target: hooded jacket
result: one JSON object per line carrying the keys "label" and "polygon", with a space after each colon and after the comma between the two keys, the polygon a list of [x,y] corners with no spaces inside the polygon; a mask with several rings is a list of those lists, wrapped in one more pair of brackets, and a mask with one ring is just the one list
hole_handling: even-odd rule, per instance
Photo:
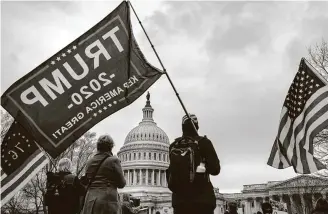
{"label": "hooded jacket", "polygon": [[[208,178],[208,181],[203,183],[199,188],[202,189],[201,194],[193,195],[180,195],[176,193],[172,193],[172,205],[174,208],[180,205],[183,206],[187,204],[191,204],[197,206],[197,204],[204,204],[209,206],[215,209],[216,205],[216,199],[213,188],[212,184]],[[201,156],[205,159],[206,172],[211,175],[218,175],[220,172],[220,162],[212,143],[207,137],[203,137],[199,142],[199,147]],[[199,138],[198,134],[194,127],[192,123],[189,118],[189,120],[185,122],[182,126],[182,130],[183,134],[182,137],[176,139],[176,141],[184,137]],[[199,124],[195,124],[197,129]],[[170,150],[171,151],[172,144],[171,143]]]}

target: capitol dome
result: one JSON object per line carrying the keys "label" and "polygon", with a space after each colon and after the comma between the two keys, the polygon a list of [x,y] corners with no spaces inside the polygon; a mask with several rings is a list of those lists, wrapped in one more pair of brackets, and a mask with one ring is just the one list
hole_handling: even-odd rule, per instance
{"label": "capitol dome", "polygon": [[124,144],[126,144],[130,142],[139,141],[154,141],[161,142],[169,144],[169,140],[167,135],[166,134],[162,129],[155,125],[151,125],[147,124],[141,122],[140,125],[131,130],[127,136],[125,140]]}
{"label": "capitol dome", "polygon": [[139,141],[149,141],[160,142],[164,143],[169,144],[169,139],[165,132],[162,129],[157,126],[152,117],[154,109],[152,108],[150,104],[150,100],[147,100],[146,105],[143,109],[143,118],[139,125],[131,130],[127,136],[124,143],[125,144],[132,142]]}
{"label": "capitol dome", "polygon": [[123,145],[118,153],[118,157],[120,158],[125,179],[127,183],[125,188],[119,191],[122,193],[129,193],[142,198],[150,195],[155,196],[169,196],[171,193],[167,187],[166,176],[165,172],[169,165],[169,154],[168,156],[170,142],[166,133],[159,127],[158,127],[153,118],[153,114],[154,110],[150,103],[150,94],[148,93],[146,97],[147,99],[145,107],[142,109],[143,115],[142,121],[134,128],[130,131],[126,137]]}

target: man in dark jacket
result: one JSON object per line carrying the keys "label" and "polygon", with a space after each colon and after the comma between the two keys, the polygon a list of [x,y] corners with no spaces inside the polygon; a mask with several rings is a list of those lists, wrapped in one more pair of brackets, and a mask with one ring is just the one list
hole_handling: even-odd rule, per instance
{"label": "man in dark jacket", "polygon": [[[200,191],[195,194],[187,194],[172,192],[172,205],[174,209],[174,214],[213,214],[216,206],[216,199],[213,187],[211,183],[209,175],[218,175],[220,172],[220,162],[217,155],[212,143],[207,137],[202,137],[198,144],[201,156],[203,159],[205,166],[205,172],[207,176],[204,177],[204,181],[197,183],[197,187]],[[182,129],[183,133],[182,137],[176,140],[187,137],[194,139],[199,139],[198,130],[199,129],[197,117],[193,114],[191,114],[190,117],[184,116],[182,120]],[[172,145],[171,143],[170,150],[171,152]],[[201,163],[196,163],[197,166]]]}
{"label": "man in dark jacket", "polygon": [[[77,214],[80,210],[80,203],[79,201],[80,197],[83,193],[83,188],[80,183],[79,178],[71,173],[72,169],[72,164],[70,159],[66,158],[62,158],[58,164],[58,173],[47,172],[47,188],[48,190],[45,196],[46,203],[48,208],[48,214]],[[54,193],[52,187],[53,182],[62,184],[57,190],[57,187]]]}

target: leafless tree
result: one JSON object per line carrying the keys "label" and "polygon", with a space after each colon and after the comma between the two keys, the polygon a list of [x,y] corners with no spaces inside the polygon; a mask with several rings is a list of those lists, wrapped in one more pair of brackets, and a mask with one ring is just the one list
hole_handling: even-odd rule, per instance
{"label": "leafless tree", "polygon": [[[319,133],[314,140],[314,155],[323,163],[328,167],[328,129],[325,129]],[[322,170],[317,173],[317,174],[325,177],[328,177],[328,170]]]}
{"label": "leafless tree", "polygon": [[2,106],[0,110],[1,114],[1,143],[3,139],[4,139],[5,135],[10,127],[10,126],[14,120],[9,113],[7,113],[4,109],[3,111]]}
{"label": "leafless tree", "polygon": [[[323,39],[322,38],[321,43],[313,45],[315,46],[310,46],[308,49],[308,55],[307,59],[311,64],[311,65],[317,69],[324,78],[328,80],[328,42]],[[314,153],[316,157],[328,167],[328,127],[322,131],[317,135],[315,140],[314,141]],[[323,170],[317,173],[319,174],[319,175],[328,177],[328,170]]]}
{"label": "leafless tree", "polygon": [[44,173],[38,173],[22,190],[22,192],[26,199],[29,199],[30,203],[31,201],[31,206],[36,214],[41,212],[40,211],[42,210],[44,202],[43,198],[43,194],[45,189],[45,182]]}
{"label": "leafless tree", "polygon": [[[29,211],[21,209],[21,204],[29,204],[29,210],[32,210],[32,213],[42,213],[47,214],[46,207],[44,201],[44,197],[46,190],[46,173],[49,171],[56,171],[55,167],[60,159],[64,157],[71,159],[73,167],[73,173],[80,177],[84,172],[86,164],[91,155],[95,152],[96,148],[96,133],[92,132],[87,132],[76,141],[65,151],[55,159],[51,160],[50,164],[46,166],[34,177],[31,180],[21,191],[1,208],[3,212],[3,207],[5,207],[8,214],[13,214],[28,213]],[[13,120],[13,119],[8,113],[1,109],[1,143]],[[28,206],[22,206],[25,208]]]}
{"label": "leafless tree", "polygon": [[313,66],[328,80],[328,43],[323,38],[321,42],[321,43],[318,44],[318,43],[313,46],[310,46],[308,49],[308,55],[307,59],[311,64]]}
{"label": "leafless tree", "polygon": [[32,213],[32,211],[28,209],[29,201],[27,198],[26,199],[22,193],[23,192],[18,192],[11,200],[1,207],[1,214],[27,214]]}
{"label": "leafless tree", "polygon": [[87,162],[91,155],[95,152],[96,146],[95,138],[96,134],[93,132],[87,132],[64,152],[55,159],[48,165],[41,170],[31,181],[30,183],[23,188],[22,192],[34,203],[34,207],[35,213],[39,213],[42,207],[42,213],[47,214],[47,210],[45,205],[44,196],[46,192],[46,173],[49,171],[56,171],[55,167],[60,159],[65,157],[71,159],[73,168],[73,174],[76,174],[77,176],[81,176],[83,172]]}

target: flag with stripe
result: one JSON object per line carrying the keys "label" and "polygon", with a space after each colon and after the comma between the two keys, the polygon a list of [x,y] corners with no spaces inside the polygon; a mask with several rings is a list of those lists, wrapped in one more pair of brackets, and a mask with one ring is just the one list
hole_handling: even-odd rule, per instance
{"label": "flag with stripe", "polygon": [[1,207],[5,204],[21,189],[48,163],[48,160],[42,151],[38,147],[29,133],[18,123],[14,121],[5,136],[3,141],[1,145]]}
{"label": "flag with stripe", "polygon": [[293,166],[295,172],[303,174],[309,174],[327,168],[321,161],[314,157],[313,141],[316,135],[324,129],[328,127],[328,88],[327,81],[302,57],[298,71],[290,87],[282,108],[278,133],[272,148],[267,164],[275,168],[281,169]]}

